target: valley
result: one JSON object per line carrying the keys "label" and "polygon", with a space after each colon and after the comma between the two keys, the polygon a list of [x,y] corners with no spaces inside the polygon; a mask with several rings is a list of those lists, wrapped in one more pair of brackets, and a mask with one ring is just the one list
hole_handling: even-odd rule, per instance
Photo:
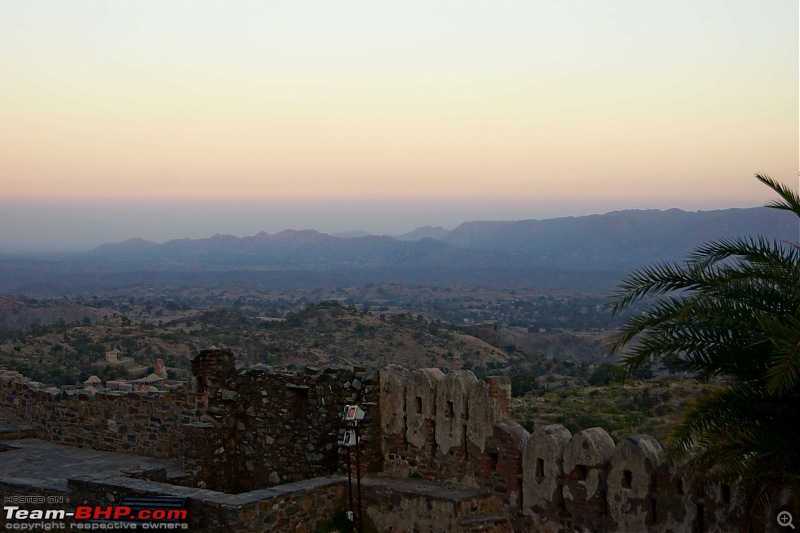
{"label": "valley", "polygon": [[[190,379],[190,358],[209,346],[233,350],[241,367],[268,367],[290,370],[308,367],[353,366],[375,369],[391,363],[411,368],[436,367],[446,370],[470,369],[476,376],[507,375],[512,379],[516,418],[530,429],[539,424],[558,422],[575,427],[600,420],[603,402],[590,403],[598,408],[587,411],[585,401],[575,402],[580,398],[621,394],[618,381],[600,382],[609,370],[605,340],[621,319],[610,317],[601,294],[450,286],[438,287],[368,284],[361,287],[264,292],[230,285],[211,289],[139,286],[98,296],[52,299],[0,296],[0,365],[47,384],[79,388],[92,375],[103,381],[140,378],[153,372],[155,360],[164,360],[170,379]],[[631,407],[634,403],[611,400],[615,405],[629,405],[624,414],[617,406],[615,428],[629,432],[643,426],[649,418]],[[133,360],[128,366],[105,364],[106,353],[117,349],[121,357]],[[559,408],[574,404],[581,408]]]}

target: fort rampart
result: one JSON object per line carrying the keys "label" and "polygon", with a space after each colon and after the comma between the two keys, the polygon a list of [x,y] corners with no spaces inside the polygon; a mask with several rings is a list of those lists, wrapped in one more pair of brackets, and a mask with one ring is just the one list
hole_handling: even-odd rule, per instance
{"label": "fort rampart", "polygon": [[[13,372],[0,372],[0,404],[36,428],[39,438],[66,445],[177,459],[194,475],[180,491],[197,491],[197,501],[216,501],[205,493],[226,494],[254,499],[254,514],[260,509],[256,492],[346,472],[346,448],[339,446],[345,428],[340,418],[344,404],[358,403],[368,413],[361,426],[363,473],[451,483],[483,490],[497,502],[514,530],[569,531],[711,532],[737,530],[735,487],[693,484],[675,475],[663,459],[661,445],[651,437],[636,434],[615,443],[605,431],[596,427],[573,434],[560,425],[539,427],[531,434],[511,419],[510,381],[504,377],[476,378],[471,372],[422,369],[413,372],[392,364],[376,373],[358,369],[306,369],[296,372],[265,370],[237,371],[231,352],[209,349],[193,360],[194,390],[157,393],[63,391],[30,381]],[[332,483],[320,493],[330,508],[315,509],[328,517],[343,506],[341,485]],[[383,487],[386,497],[370,499],[373,516],[391,517],[394,498]],[[295,511],[281,507],[288,518]],[[211,506],[197,515],[213,513]],[[238,524],[248,521],[237,514]]]}
{"label": "fort rampart", "polygon": [[443,373],[437,369],[423,369],[412,373],[402,367],[388,366],[380,371],[380,404],[383,470],[402,476],[408,475],[484,488],[503,502],[516,530],[533,530],[546,532],[573,531],[702,532],[745,530],[735,524],[736,495],[733,487],[690,484],[689,480],[674,475],[662,457],[662,446],[651,436],[631,435],[617,443],[601,428],[586,429],[573,435],[561,425],[537,427],[532,434],[510,419],[510,381],[503,377],[490,377],[479,381],[470,371]]}
{"label": "fort rampart", "polygon": [[18,373],[0,370],[0,407],[7,409],[36,428],[37,437],[57,443],[106,451],[115,451],[155,457],[175,457],[181,452],[183,444],[182,425],[198,419],[198,398],[184,391],[151,393],[133,392],[94,393],[82,390],[63,390],[26,379]]}
{"label": "fort rampart", "polygon": [[339,446],[345,426],[342,420],[342,411],[346,404],[360,404],[366,413],[361,432],[364,472],[380,470],[379,435],[376,423],[378,391],[376,373],[358,369],[333,368],[325,369],[307,368],[299,372],[280,372],[253,369],[237,374],[231,352],[207,350],[194,359],[192,369],[197,382],[197,393],[204,403],[203,416],[196,422],[185,426],[187,448],[184,455],[185,466],[198,473],[199,481],[206,487],[229,492],[239,492],[327,475],[345,471],[346,456]]}

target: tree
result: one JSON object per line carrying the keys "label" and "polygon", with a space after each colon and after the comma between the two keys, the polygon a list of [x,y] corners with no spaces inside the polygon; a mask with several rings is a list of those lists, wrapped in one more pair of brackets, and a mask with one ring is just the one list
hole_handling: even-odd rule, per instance
{"label": "tree", "polygon": [[615,384],[621,381],[621,372],[617,366],[607,363],[603,363],[596,368],[588,378],[588,383],[593,386],[606,386],[610,384]]}
{"label": "tree", "polygon": [[[635,302],[652,299],[646,312],[629,318],[614,339],[613,351],[620,354],[622,366],[628,372],[656,362],[694,375],[698,380],[712,383],[708,391],[683,413],[666,443],[665,454],[674,463],[682,465],[681,471],[705,481],[739,485],[750,518],[773,503],[780,490],[788,490],[795,500],[800,494],[800,245],[755,236],[713,241],[697,248],[684,263],[662,263],[633,272],[612,297],[612,312],[617,315]],[[781,197],[767,206],[800,214],[800,195],[767,176],[757,175],[757,179],[775,191]]]}

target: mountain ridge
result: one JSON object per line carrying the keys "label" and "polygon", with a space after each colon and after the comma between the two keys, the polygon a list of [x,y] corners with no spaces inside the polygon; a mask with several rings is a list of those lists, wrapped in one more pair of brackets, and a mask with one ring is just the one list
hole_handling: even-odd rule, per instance
{"label": "mountain ridge", "polygon": [[216,286],[227,283],[282,290],[315,287],[350,287],[373,283],[394,283],[404,285],[452,285],[578,291],[607,291],[634,269],[662,261],[683,261],[694,248],[709,240],[755,235],[797,243],[800,225],[789,213],[767,208],[742,208],[691,213],[680,210],[629,210],[582,217],[515,221],[475,221],[464,223],[439,240],[429,236],[410,242],[384,235],[339,238],[314,230],[285,230],[272,235],[262,232],[246,237],[219,234],[201,239],[175,239],[159,244],[137,238],[102,245],[89,253],[67,257],[0,259],[0,291],[47,296],[76,294],[144,283],[155,286]]}
{"label": "mountain ridge", "polygon": [[[593,215],[512,221],[467,221],[448,232],[445,228],[425,226],[401,236],[373,235],[338,237],[311,229],[296,230],[288,229],[272,234],[262,231],[252,236],[238,237],[220,234],[198,239],[175,239],[159,244],[139,238],[99,246],[89,254],[90,258],[105,260],[194,261],[229,264],[261,264],[279,267],[315,266],[340,267],[454,266],[454,261],[463,266],[521,266],[525,265],[618,268],[629,268],[664,260],[679,260],[701,243],[713,239],[758,235],[788,240],[795,239],[800,227],[784,213],[767,208],[757,207],[704,211],[684,211],[676,208],[665,210],[625,210]],[[408,239],[417,234],[420,239]]]}

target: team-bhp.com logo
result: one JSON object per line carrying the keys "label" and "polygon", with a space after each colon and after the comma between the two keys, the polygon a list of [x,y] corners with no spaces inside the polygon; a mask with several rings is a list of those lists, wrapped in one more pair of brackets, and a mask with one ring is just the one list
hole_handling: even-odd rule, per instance
{"label": "team-bhp.com logo", "polygon": [[151,508],[132,507],[128,505],[100,506],[78,505],[73,512],[62,509],[23,509],[16,505],[4,505],[5,529],[25,531],[43,531],[73,529],[91,530],[148,529],[163,530],[188,529],[188,513],[186,509],[162,508],[155,506]]}

